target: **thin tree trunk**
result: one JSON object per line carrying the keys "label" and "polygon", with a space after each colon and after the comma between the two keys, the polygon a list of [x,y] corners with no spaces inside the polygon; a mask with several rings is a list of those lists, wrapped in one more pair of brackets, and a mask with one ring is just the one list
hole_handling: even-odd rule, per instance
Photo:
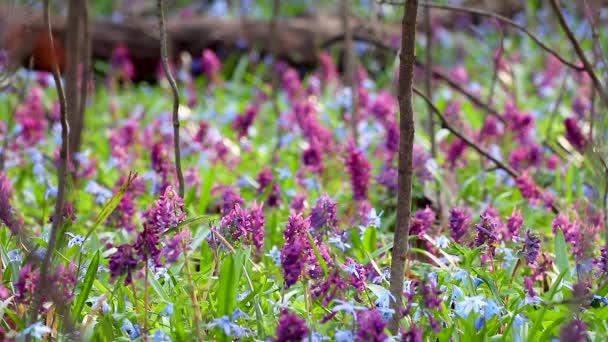
{"label": "thin tree trunk", "polygon": [[413,74],[415,59],[416,20],[418,7],[418,0],[406,0],[402,24],[402,33],[400,59],[399,80],[400,134],[399,151],[398,174],[397,220],[394,235],[394,243],[392,254],[390,285],[390,290],[394,300],[392,307],[395,312],[389,324],[389,329],[394,336],[398,333],[403,297],[405,264],[408,250],[408,240],[410,225],[412,194],[412,154],[415,130],[412,97]]}
{"label": "thin tree trunk", "polygon": [[89,77],[91,74],[91,64],[92,55],[91,36],[89,27],[89,12],[87,0],[79,0],[79,13],[80,25],[79,29],[81,32],[78,49],[80,51],[79,74],[79,87],[80,92],[78,100],[78,108],[76,112],[74,121],[71,124],[72,131],[70,137],[70,150],[72,154],[80,151],[82,136],[85,124],[85,117],[86,101],[89,88]]}
{"label": "thin tree trunk", "polygon": [[353,48],[353,31],[350,22],[350,16],[351,0],[342,0],[341,5],[342,23],[345,36],[344,43],[343,56],[344,60],[343,77],[345,84],[351,91],[350,113],[351,117],[350,119],[352,138],[357,146],[358,141],[357,122],[357,92],[356,71],[355,58]]}
{"label": "thin tree trunk", "polygon": [[83,52],[81,49],[83,35],[82,20],[80,20],[81,6],[79,0],[69,0],[68,6],[67,29],[65,33],[66,37],[66,46],[67,58],[65,84],[68,123],[71,130],[69,140],[69,147],[72,154],[78,151],[75,145],[80,138],[76,136],[80,134],[78,131],[80,124],[79,110],[81,101],[79,88],[80,78],[80,70]]}
{"label": "thin tree trunk", "polygon": [[184,178],[181,165],[180,138],[180,127],[178,111],[179,109],[179,95],[176,82],[172,74],[168,59],[167,34],[167,30],[165,17],[163,0],[158,0],[157,4],[160,34],[161,54],[161,60],[165,75],[170,85],[173,97],[173,107],[172,118],[174,130],[173,136],[174,138],[174,154],[176,171],[179,187],[178,194],[183,200],[184,196],[185,190]]}
{"label": "thin tree trunk", "polygon": [[[59,229],[63,223],[63,209],[65,197],[69,159],[69,132],[68,117],[69,111],[75,109],[68,106],[64,93],[58,63],[55,58],[53,75],[56,87],[60,105],[61,137],[60,162],[58,168],[58,188],[51,229],[49,236],[47,248],[40,269],[40,283],[44,286],[48,284],[48,277],[50,272],[52,256],[53,256]],[[42,303],[42,296],[46,289],[42,289],[36,292],[31,306],[28,326],[36,322]],[[52,49],[54,48],[50,17],[50,7],[49,0],[45,0],[45,21]]]}

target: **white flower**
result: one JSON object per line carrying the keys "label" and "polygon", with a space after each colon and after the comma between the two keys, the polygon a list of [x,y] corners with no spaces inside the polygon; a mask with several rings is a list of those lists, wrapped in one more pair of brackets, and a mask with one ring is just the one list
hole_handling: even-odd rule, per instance
{"label": "white flower", "polygon": [[354,338],[352,332],[349,330],[337,330],[334,335],[334,337],[335,341],[340,342],[353,342],[354,340]]}

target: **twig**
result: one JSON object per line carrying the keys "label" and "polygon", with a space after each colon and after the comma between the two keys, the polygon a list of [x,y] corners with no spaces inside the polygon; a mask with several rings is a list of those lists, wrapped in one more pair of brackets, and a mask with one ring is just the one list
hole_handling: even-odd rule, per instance
{"label": "twig", "polygon": [[412,99],[413,77],[415,58],[415,43],[418,0],[406,0],[405,9],[402,21],[401,51],[400,56],[399,89],[400,125],[399,159],[398,164],[398,187],[397,210],[397,222],[394,234],[394,246],[392,251],[390,291],[394,299],[391,306],[395,313],[389,323],[389,329],[394,336],[398,333],[401,316],[401,310],[403,303],[404,273],[408,250],[408,238],[410,227],[412,192],[412,159],[414,136],[415,132]]}
{"label": "twig", "polygon": [[[520,174],[515,170],[506,164],[496,158],[489,152],[452,126],[450,124],[436,106],[432,105],[433,110],[439,117],[444,127],[458,138],[465,142],[468,146],[472,148],[480,155],[486,158],[494,163],[497,169],[501,169],[514,179],[519,178]],[[412,87],[414,93],[422,97],[428,104],[433,102],[420,90],[415,87]],[[559,209],[553,202],[551,205],[551,210],[555,213],[559,213]]]}
{"label": "twig", "polygon": [[350,4],[351,0],[341,0],[341,9],[343,30],[345,35],[343,52],[344,64],[344,78],[346,86],[351,89],[351,98],[350,109],[351,121],[350,119],[352,137],[356,145],[358,141],[357,123],[358,107],[357,98],[358,92],[355,71],[356,71],[355,58],[353,48],[353,31],[350,22]]}
{"label": "twig", "polygon": [[576,52],[579,58],[583,62],[584,69],[591,79],[603,102],[608,106],[608,94],[605,89],[595,71],[593,66],[587,57],[576,37],[566,21],[563,13],[560,7],[559,0],[551,0],[551,5],[557,17],[561,27],[562,27]]}
{"label": "twig", "polygon": [[[437,9],[447,10],[472,14],[494,18],[519,30],[526,34],[537,44],[544,50],[555,57],[561,62],[569,67],[579,71],[584,70],[581,67],[567,60],[556,51],[548,46],[539,38],[527,28],[519,24],[511,19],[496,13],[491,12],[480,9],[470,8],[448,5],[423,2],[421,6]],[[403,3],[384,0],[375,0],[383,3],[398,5]]]}
{"label": "twig", "polygon": [[[66,100],[61,80],[58,62],[55,52],[50,15],[50,0],[45,0],[44,5],[45,11],[44,18],[49,37],[52,52],[54,57],[53,76],[56,85],[60,106],[61,138],[60,163],[58,169],[58,188],[52,225],[47,247],[40,270],[40,284],[44,285],[48,284],[48,275],[50,271],[51,261],[54,251],[56,243],[58,231],[63,222],[63,208],[65,196],[69,153],[68,149],[69,129],[67,118],[67,109]],[[31,308],[28,326],[36,322],[42,303],[42,295],[44,291],[40,290],[36,292]]]}
{"label": "twig", "polygon": [[508,173],[511,177],[515,178],[519,177],[519,173],[515,170],[494,157],[487,151],[452,126],[450,124],[439,110],[425,94],[414,86],[412,91],[423,98],[427,104],[430,104],[432,109],[437,115],[440,119],[445,128],[453,134],[458,138],[464,141],[466,144],[474,149],[481,155],[494,163],[498,168],[503,170]]}
{"label": "twig", "polygon": [[[489,105],[483,100],[467,90],[458,82],[454,80],[446,74],[436,69],[431,68],[433,77],[443,80],[445,82],[452,88],[463,95],[477,107],[496,117],[500,121],[505,124],[505,120],[502,116],[498,111],[498,110]],[[426,69],[427,68],[426,64],[416,60],[415,65],[422,68]]]}
{"label": "twig", "polygon": [[181,198],[184,198],[185,189],[184,180],[181,164],[180,141],[179,131],[180,127],[178,110],[179,112],[179,95],[176,82],[174,78],[168,61],[167,32],[164,10],[164,0],[157,0],[157,7],[160,33],[161,55],[161,60],[164,71],[171,88],[173,97],[173,111],[172,116],[174,131],[173,133],[174,137],[174,151],[176,171],[179,185],[179,189],[178,193]]}

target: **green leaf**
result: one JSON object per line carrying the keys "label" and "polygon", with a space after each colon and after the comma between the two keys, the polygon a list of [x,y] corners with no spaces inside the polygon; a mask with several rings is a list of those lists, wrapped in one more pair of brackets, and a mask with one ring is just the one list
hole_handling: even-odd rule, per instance
{"label": "green leaf", "polygon": [[309,242],[313,249],[316,257],[324,271],[325,276],[329,275],[328,271],[328,267],[325,261],[321,255],[317,246],[316,245],[314,240],[312,236],[308,231],[307,233],[306,231]]}
{"label": "green leaf", "polygon": [[85,237],[85,242],[97,227],[104,222],[105,222],[110,215],[115,209],[121,201],[125,194],[131,182],[137,177],[137,173],[129,173],[126,181],[125,182],[114,196],[108,200],[102,209],[95,221],[92,227],[90,228]]}
{"label": "green leaf", "polygon": [[[529,340],[534,342],[535,333],[541,328],[543,321],[545,315],[549,306],[550,305],[543,305],[542,311],[539,314],[532,328],[529,333]],[[553,284],[549,292],[549,297],[546,302],[551,302],[557,291],[557,290],[568,270],[564,268],[560,273]]]}
{"label": "green leaf", "polygon": [[219,281],[217,293],[217,312],[216,317],[221,317],[225,315],[230,316],[232,313],[236,305],[236,299],[243,266],[243,252],[236,252],[227,256],[224,261],[220,271]]}
{"label": "green leaf", "polygon": [[364,248],[367,252],[371,253],[377,249],[377,232],[375,227],[371,226],[366,229],[364,236],[363,243]]}
{"label": "green leaf", "polygon": [[82,283],[82,287],[78,296],[75,304],[74,311],[76,317],[80,317],[86,301],[89,295],[96,277],[99,265],[100,257],[99,251],[97,251],[91,262],[88,267],[86,274]]}
{"label": "green leaf", "polygon": [[165,290],[162,286],[154,276],[152,272],[149,272],[148,277],[148,281],[154,291],[160,296],[162,300],[168,303],[172,302],[171,301],[168,295]]}
{"label": "green leaf", "polygon": [[568,253],[564,235],[561,229],[558,229],[555,238],[555,244],[556,264],[560,273],[564,271],[569,272],[569,266]]}

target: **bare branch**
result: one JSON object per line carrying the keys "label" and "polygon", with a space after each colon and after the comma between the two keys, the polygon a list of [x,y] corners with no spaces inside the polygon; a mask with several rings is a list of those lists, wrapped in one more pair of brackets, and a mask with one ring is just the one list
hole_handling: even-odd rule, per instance
{"label": "bare branch", "polygon": [[608,94],[605,89],[595,71],[593,66],[589,60],[576,37],[566,21],[563,13],[560,7],[559,0],[551,0],[551,5],[557,17],[561,27],[565,32],[572,45],[583,64],[584,69],[591,79],[595,88],[598,92],[600,97],[605,104],[608,105]]}
{"label": "bare branch", "polygon": [[[40,270],[40,280],[41,284],[47,284],[51,265],[51,261],[55,247],[59,228],[63,223],[63,209],[65,197],[67,177],[69,152],[68,142],[69,140],[68,112],[71,108],[68,109],[61,78],[57,58],[53,58],[54,66],[53,76],[57,90],[60,106],[61,138],[60,163],[58,169],[58,181],[57,194],[54,211],[52,224],[47,247]],[[37,321],[39,312],[42,304],[42,296],[44,291],[36,291],[31,308],[29,320],[29,326]],[[55,48],[53,39],[52,26],[50,18],[50,0],[45,0],[44,4],[45,10],[45,22],[48,33],[52,51],[55,57]]]}
{"label": "bare branch", "polygon": [[185,189],[184,180],[181,164],[180,141],[179,131],[180,127],[178,111],[179,109],[179,95],[176,82],[174,78],[168,61],[167,32],[164,10],[164,0],[158,0],[157,5],[160,32],[161,54],[161,60],[164,72],[171,87],[173,98],[173,111],[172,115],[174,131],[174,148],[175,164],[179,187],[178,195],[182,198],[184,198]]}
{"label": "bare branch", "polygon": [[392,308],[395,313],[389,323],[389,329],[394,336],[399,330],[403,301],[404,275],[408,249],[408,240],[410,225],[412,194],[412,158],[414,137],[415,133],[412,97],[413,76],[415,57],[416,20],[417,16],[418,0],[407,0],[402,22],[401,50],[400,57],[399,82],[400,132],[398,170],[397,219],[394,234],[394,243],[392,253],[390,287],[390,292],[393,297]]}

